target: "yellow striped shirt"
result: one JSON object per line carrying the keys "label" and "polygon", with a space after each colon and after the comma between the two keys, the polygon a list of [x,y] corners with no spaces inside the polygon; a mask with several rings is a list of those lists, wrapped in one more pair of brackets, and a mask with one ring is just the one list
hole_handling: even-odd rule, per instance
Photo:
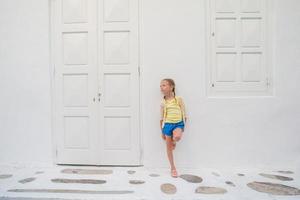
{"label": "yellow striped shirt", "polygon": [[170,100],[165,100],[164,98],[161,107],[161,117],[164,123],[176,123],[181,121],[185,119],[185,109],[183,101],[181,97],[177,97],[176,95],[176,97]]}

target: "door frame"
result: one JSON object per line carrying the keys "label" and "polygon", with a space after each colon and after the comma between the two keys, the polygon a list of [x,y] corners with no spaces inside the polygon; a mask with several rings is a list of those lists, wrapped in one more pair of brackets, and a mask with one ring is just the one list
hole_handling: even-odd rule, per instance
{"label": "door frame", "polygon": [[[50,84],[51,111],[51,132],[52,152],[53,164],[58,164],[58,150],[57,146],[59,138],[56,131],[57,125],[56,119],[58,110],[55,93],[56,86],[55,85],[55,43],[54,39],[56,34],[55,30],[54,9],[55,11],[54,2],[55,0],[48,0],[49,26],[49,62]],[[139,150],[139,161],[138,165],[131,165],[134,166],[143,166],[144,160],[144,152],[142,124],[143,121],[141,117],[142,115],[142,105],[143,99],[141,95],[142,93],[142,76],[141,59],[142,39],[141,41],[142,35],[141,37],[142,29],[142,19],[141,21],[142,11],[141,0],[138,0],[138,29],[137,27],[138,33],[138,69],[139,73],[138,80],[139,84],[138,97],[138,108],[137,116],[138,120],[139,140],[138,148]],[[97,67],[99,67],[99,63],[97,61]],[[97,165],[99,164],[94,164]]]}

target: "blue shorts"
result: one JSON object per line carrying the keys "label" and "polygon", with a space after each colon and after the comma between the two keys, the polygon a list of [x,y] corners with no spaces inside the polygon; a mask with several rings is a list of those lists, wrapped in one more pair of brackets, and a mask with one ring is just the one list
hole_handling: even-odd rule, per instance
{"label": "blue shorts", "polygon": [[162,130],[162,133],[167,136],[171,136],[173,135],[173,131],[177,128],[181,128],[183,132],[184,130],[184,125],[183,121],[181,121],[177,123],[165,123]]}

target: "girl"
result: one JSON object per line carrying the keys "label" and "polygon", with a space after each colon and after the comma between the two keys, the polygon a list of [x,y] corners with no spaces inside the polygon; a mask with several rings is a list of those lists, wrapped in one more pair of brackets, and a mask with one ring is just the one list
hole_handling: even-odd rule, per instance
{"label": "girl", "polygon": [[171,79],[163,79],[160,84],[160,88],[162,93],[164,97],[161,104],[161,116],[160,125],[162,132],[162,137],[166,142],[167,149],[167,153],[171,168],[171,176],[176,177],[178,176],[174,162],[173,155],[173,151],[176,147],[176,143],[181,139],[183,131],[184,131],[184,127],[186,120],[185,108],[183,100],[181,97],[175,95],[175,82]]}

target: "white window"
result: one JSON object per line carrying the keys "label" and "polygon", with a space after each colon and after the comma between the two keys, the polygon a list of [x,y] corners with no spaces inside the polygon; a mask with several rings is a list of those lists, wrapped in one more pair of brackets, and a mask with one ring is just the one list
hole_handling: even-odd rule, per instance
{"label": "white window", "polygon": [[217,96],[270,95],[272,94],[271,59],[270,45],[271,31],[268,0],[208,0],[208,19],[207,28],[208,32],[207,36],[208,48],[208,63],[207,78],[208,94],[211,96]]}

